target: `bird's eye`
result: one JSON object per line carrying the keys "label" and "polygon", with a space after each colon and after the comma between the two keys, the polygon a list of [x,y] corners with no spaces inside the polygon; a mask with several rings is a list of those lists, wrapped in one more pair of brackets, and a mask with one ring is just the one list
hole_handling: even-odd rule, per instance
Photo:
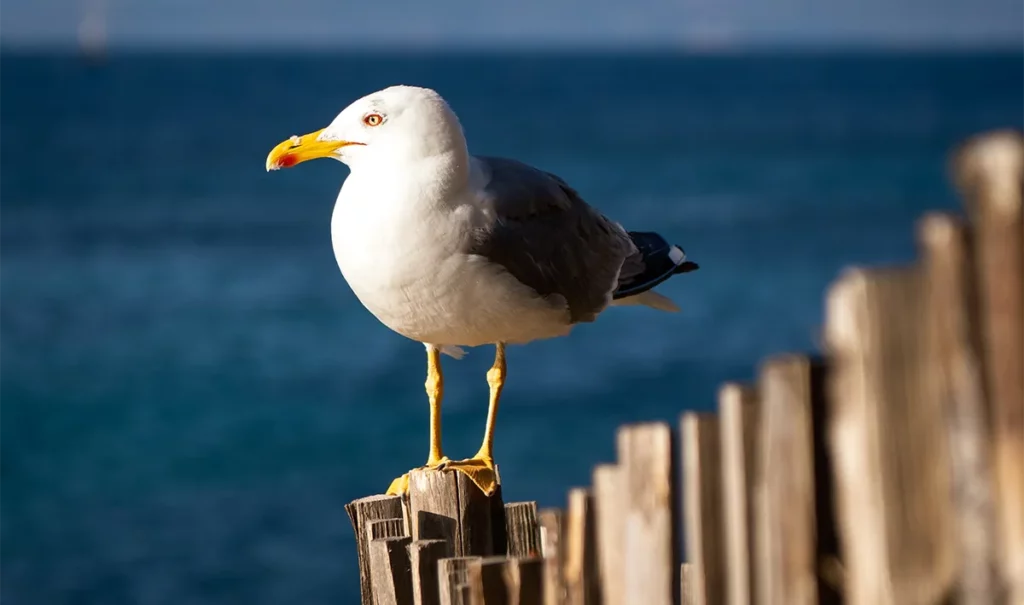
{"label": "bird's eye", "polygon": [[383,118],[380,114],[376,113],[370,113],[363,118],[363,122],[368,126],[374,127],[379,125],[383,122]]}

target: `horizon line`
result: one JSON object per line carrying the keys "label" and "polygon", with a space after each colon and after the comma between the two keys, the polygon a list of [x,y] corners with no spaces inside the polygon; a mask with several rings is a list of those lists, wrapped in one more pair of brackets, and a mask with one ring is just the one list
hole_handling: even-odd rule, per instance
{"label": "horizon line", "polygon": [[426,41],[397,43],[373,42],[363,44],[264,42],[259,44],[207,41],[195,43],[144,43],[120,41],[83,45],[77,41],[55,42],[33,42],[5,40],[0,36],[0,52],[43,54],[87,53],[91,52],[135,54],[189,54],[214,52],[228,54],[262,54],[280,52],[303,54],[386,52],[401,54],[416,52],[444,54],[453,52],[514,53],[647,53],[708,54],[818,52],[947,52],[951,53],[974,52],[1017,52],[1024,56],[1024,40],[982,39],[947,41],[925,40],[793,40],[673,40],[642,43],[565,43],[538,41],[515,43],[466,41],[435,44]]}

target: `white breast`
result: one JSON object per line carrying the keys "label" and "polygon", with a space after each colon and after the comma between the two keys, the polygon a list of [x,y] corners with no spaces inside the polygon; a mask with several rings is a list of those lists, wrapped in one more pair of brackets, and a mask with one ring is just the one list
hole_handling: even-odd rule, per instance
{"label": "white breast", "polygon": [[384,191],[375,183],[371,197],[362,194],[366,190],[353,173],[338,196],[332,219],[332,243],[340,271],[360,301],[375,317],[391,329],[411,339],[432,344],[473,346],[497,342],[520,342],[562,335],[569,331],[567,311],[553,306],[500,268],[482,258],[464,253],[472,224],[482,218],[472,201],[440,207],[409,198],[410,192]]}

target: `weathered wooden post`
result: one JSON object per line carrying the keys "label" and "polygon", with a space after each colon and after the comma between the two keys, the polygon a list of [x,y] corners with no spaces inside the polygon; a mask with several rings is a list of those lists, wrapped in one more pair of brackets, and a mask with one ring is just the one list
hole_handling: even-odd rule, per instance
{"label": "weathered wooden post", "polygon": [[846,598],[851,605],[896,605],[939,602],[952,589],[956,566],[948,439],[943,406],[924,389],[925,357],[921,349],[924,325],[922,274],[916,267],[895,269],[848,271],[831,289],[828,299],[826,334],[834,373],[830,388],[833,407],[831,438],[838,497],[837,506],[844,548]]}
{"label": "weathered wooden post", "polygon": [[625,497],[622,482],[622,473],[620,467],[614,464],[602,464],[595,467],[592,475],[595,515],[599,582],[604,605],[622,605],[624,601],[624,528],[623,505]]}
{"label": "weathered wooden post", "polygon": [[362,605],[374,605],[371,573],[369,548],[370,540],[368,532],[370,524],[375,521],[393,519],[402,520],[404,517],[401,497],[396,496],[377,495],[358,499],[345,506],[354,530],[360,576],[361,601]]}
{"label": "weathered wooden post", "polygon": [[566,604],[571,605],[597,605],[601,602],[597,563],[597,548],[592,491],[585,488],[574,488],[569,491],[565,520],[562,569],[566,592]]}
{"label": "weathered wooden post", "polygon": [[406,605],[413,603],[413,588],[408,548],[411,542],[411,538],[403,536],[375,538],[370,543],[370,564],[375,604],[380,605]]}
{"label": "weathered wooden post", "polygon": [[750,497],[754,483],[754,470],[757,460],[757,446],[756,442],[758,405],[756,389],[748,385],[726,384],[719,391],[719,438],[721,449],[721,486],[724,528],[723,544],[724,548],[725,602],[729,605],[748,605],[752,602],[753,542],[751,531],[753,524],[753,508]]}
{"label": "weathered wooden post", "polygon": [[455,557],[439,560],[438,566],[439,594],[441,605],[468,605],[470,601],[470,588],[468,574],[468,567],[475,562],[479,561],[481,557],[473,556],[469,557]]}
{"label": "weathered wooden post", "polygon": [[681,422],[681,439],[683,478],[683,505],[685,525],[685,547],[687,561],[691,566],[691,593],[694,605],[712,605],[724,602],[724,570],[722,501],[721,496],[719,430],[717,415],[711,412],[700,413],[690,412],[683,414]]}
{"label": "weathered wooden post", "polygon": [[565,526],[565,514],[561,509],[551,508],[539,511],[538,516],[544,561],[543,566],[544,605],[562,605],[566,598],[565,581],[563,573]]}
{"label": "weathered wooden post", "polygon": [[630,605],[673,605],[679,602],[680,579],[679,536],[678,448],[672,428],[666,423],[644,423],[625,426],[619,429],[617,437],[618,462],[622,473],[622,484],[625,495],[623,506],[624,516],[625,604]]}
{"label": "weathered wooden post", "polygon": [[452,545],[448,542],[443,540],[418,540],[410,543],[409,548],[409,553],[413,590],[414,605],[440,605],[440,587],[438,575],[439,561],[451,556]]}
{"label": "weathered wooden post", "polygon": [[754,555],[757,569],[756,602],[766,605],[829,603],[838,600],[838,595],[819,582],[820,563],[825,556],[835,557],[834,545],[821,539],[832,534],[832,513],[822,498],[831,491],[823,476],[828,469],[817,425],[825,406],[824,393],[825,367],[820,361],[800,355],[775,355],[762,364],[759,378],[758,463],[755,475]]}
{"label": "weathered wooden post", "polygon": [[467,572],[469,585],[470,605],[541,605],[543,596],[543,563],[540,557],[527,557],[513,558],[496,556],[478,559],[468,563]]}
{"label": "weathered wooden post", "polygon": [[536,502],[526,502],[510,503],[505,505],[505,510],[507,545],[507,552],[510,557],[524,557],[539,556],[541,552],[540,528],[537,516],[537,507]]}
{"label": "weathered wooden post", "polygon": [[452,542],[454,556],[490,556],[498,550],[504,554],[505,534],[504,506],[501,501],[501,487],[491,496],[487,498],[464,474],[451,470],[415,470],[410,473],[408,501],[409,526],[413,539],[442,539]]}
{"label": "weathered wooden post", "polygon": [[682,563],[680,567],[680,601],[681,605],[697,605],[697,598],[694,594],[693,565],[689,563]]}
{"label": "weathered wooden post", "polygon": [[934,399],[944,412],[949,446],[951,492],[959,570],[956,582],[960,605],[986,605],[997,602],[993,573],[996,569],[992,459],[989,449],[991,433],[985,408],[984,380],[978,343],[978,328],[973,311],[973,278],[969,261],[969,232],[962,220],[948,215],[931,214],[919,223],[918,236],[920,241],[924,281],[924,348],[927,397]]}
{"label": "weathered wooden post", "polygon": [[1024,603],[1024,442],[1024,290],[1024,209],[1021,204],[1024,185],[1024,138],[1019,131],[988,133],[968,142],[955,159],[955,175],[966,203],[973,230],[973,258],[985,389],[992,429],[992,454],[996,481],[995,498],[998,526],[996,534],[999,544],[998,573],[1009,603]]}
{"label": "weathered wooden post", "polygon": [[[346,508],[355,530],[360,571],[361,601],[363,605],[451,603],[465,605],[458,598],[461,593],[454,587],[449,587],[450,579],[445,575],[438,576],[439,563],[447,557],[506,555],[506,517],[499,487],[496,493],[487,498],[465,475],[452,470],[417,470],[411,472],[409,491],[405,498],[394,496],[372,496],[351,502]],[[528,513],[524,511],[516,528],[521,528],[521,539],[528,542],[530,533],[537,533],[536,524],[530,526]],[[515,510],[529,508],[530,504],[518,503]]]}

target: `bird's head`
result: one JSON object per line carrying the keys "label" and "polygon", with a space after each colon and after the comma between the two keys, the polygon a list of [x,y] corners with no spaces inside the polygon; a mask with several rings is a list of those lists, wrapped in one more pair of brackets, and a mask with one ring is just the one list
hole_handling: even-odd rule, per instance
{"label": "bird's head", "polygon": [[407,86],[394,86],[365,96],[346,107],[326,128],[301,136],[293,136],[274,147],[266,159],[267,171],[286,168],[308,160],[327,157],[341,161],[353,167],[369,161],[413,161],[451,152],[465,151],[465,140],[458,119],[443,98],[431,89]]}

